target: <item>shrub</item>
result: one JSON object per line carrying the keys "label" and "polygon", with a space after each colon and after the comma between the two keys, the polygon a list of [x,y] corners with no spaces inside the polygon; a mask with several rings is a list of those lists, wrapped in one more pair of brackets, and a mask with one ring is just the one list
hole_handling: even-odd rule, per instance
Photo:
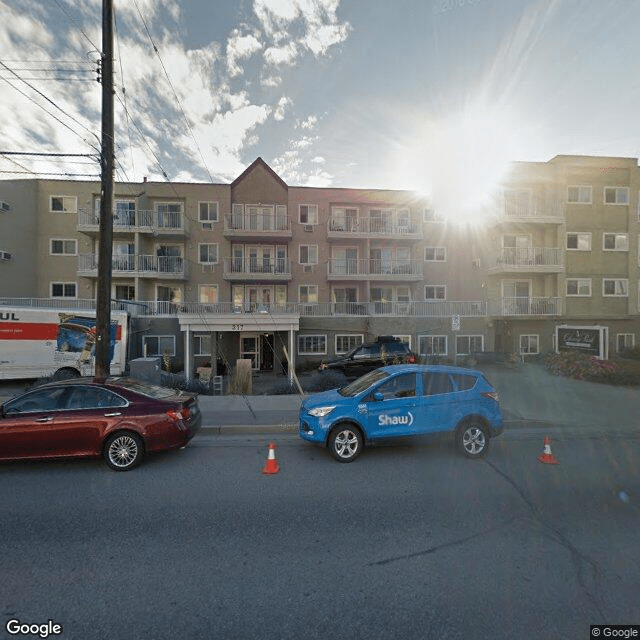
{"label": "shrub", "polygon": [[329,370],[315,372],[304,382],[303,387],[305,391],[313,393],[333,389],[340,388],[347,385],[348,381],[346,377],[342,372]]}
{"label": "shrub", "polygon": [[578,352],[568,352],[548,354],[545,358],[545,366],[555,375],[560,375],[576,379],[616,385],[635,386],[640,386],[640,366],[633,362],[616,362],[601,360],[593,356]]}

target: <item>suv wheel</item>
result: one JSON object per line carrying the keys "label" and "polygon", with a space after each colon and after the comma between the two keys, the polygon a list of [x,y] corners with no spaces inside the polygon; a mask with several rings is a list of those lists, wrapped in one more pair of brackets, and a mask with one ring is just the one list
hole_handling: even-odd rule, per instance
{"label": "suv wheel", "polygon": [[475,420],[471,420],[461,425],[457,431],[456,438],[458,446],[464,455],[470,458],[478,458],[482,457],[486,454],[489,444],[489,437],[488,430],[482,422]]}
{"label": "suv wheel", "polygon": [[338,426],[331,431],[328,442],[329,449],[333,457],[338,461],[344,463],[352,462],[360,453],[363,447],[363,438],[358,428],[347,424],[338,425]]}

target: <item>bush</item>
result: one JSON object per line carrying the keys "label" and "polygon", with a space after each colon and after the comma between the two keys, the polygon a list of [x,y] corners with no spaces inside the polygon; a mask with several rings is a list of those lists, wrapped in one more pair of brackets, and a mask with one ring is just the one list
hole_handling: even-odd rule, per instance
{"label": "bush", "polygon": [[323,391],[344,387],[349,382],[343,372],[328,370],[314,372],[304,383],[303,387],[305,391],[313,393]]}
{"label": "bush", "polygon": [[634,362],[616,362],[601,360],[593,356],[578,352],[562,352],[560,353],[548,354],[545,358],[545,366],[554,374],[581,380],[617,385],[632,386],[640,386],[640,366]]}

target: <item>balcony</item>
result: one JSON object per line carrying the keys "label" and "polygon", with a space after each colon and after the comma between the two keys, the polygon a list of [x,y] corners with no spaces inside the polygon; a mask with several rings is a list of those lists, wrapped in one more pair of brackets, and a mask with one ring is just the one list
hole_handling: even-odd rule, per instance
{"label": "balcony", "polygon": [[258,260],[254,258],[225,258],[223,264],[223,276],[225,280],[240,282],[253,282],[257,281],[264,282],[278,282],[289,281],[292,279],[290,259]]}
{"label": "balcony", "polygon": [[422,279],[424,274],[424,263],[420,261],[361,259],[330,259],[327,266],[327,280],[342,280],[403,281],[418,281]]}
{"label": "balcony", "polygon": [[[117,277],[141,277],[172,280],[187,278],[186,261],[181,256],[169,256],[135,255],[118,255],[112,257],[112,276]],[[98,256],[94,254],[80,254],[78,262],[78,276],[83,277],[98,277]]]}
{"label": "balcony", "polygon": [[494,316],[532,316],[536,317],[559,316],[563,315],[563,298],[559,297],[508,297],[491,301],[489,313]]}
{"label": "balcony", "polygon": [[527,201],[516,201],[507,199],[500,201],[491,221],[498,224],[512,222],[542,224],[564,224],[565,218],[563,204],[560,200],[549,200],[551,201],[538,200],[532,197]]}
{"label": "balcony", "polygon": [[269,239],[285,241],[292,237],[291,222],[287,215],[276,213],[264,214],[247,212],[240,214],[224,215],[224,236],[228,239],[262,241]]}
{"label": "balcony", "polygon": [[[181,236],[185,235],[182,212],[161,212],[150,210],[137,210],[133,211],[113,211],[113,235],[122,234],[143,233],[160,235],[164,237],[175,235]],[[80,208],[78,212],[77,230],[90,235],[95,235],[99,234],[100,218],[99,213]]]}
{"label": "balcony", "polygon": [[418,240],[423,238],[422,226],[420,222],[415,220],[399,220],[391,221],[375,218],[358,218],[352,219],[332,218],[328,220],[327,233],[328,238],[357,239],[378,239],[382,238],[400,240],[405,239]]}
{"label": "balcony", "polygon": [[514,248],[503,248],[498,252],[494,265],[488,267],[488,273],[493,274],[518,273],[561,273],[564,269],[564,250],[553,247],[534,247]]}
{"label": "balcony", "polygon": [[384,302],[380,301],[366,302],[344,302],[340,303],[300,304],[300,315],[306,317],[357,316],[382,316],[450,318],[456,315],[463,317],[483,317],[487,315],[487,304],[483,301],[455,301],[435,300],[428,301]]}

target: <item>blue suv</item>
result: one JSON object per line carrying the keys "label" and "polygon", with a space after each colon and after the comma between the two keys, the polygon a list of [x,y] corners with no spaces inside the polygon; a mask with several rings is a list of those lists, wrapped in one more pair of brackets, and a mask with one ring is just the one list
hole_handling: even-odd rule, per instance
{"label": "blue suv", "polygon": [[346,387],[312,395],[303,402],[299,416],[299,434],[304,440],[325,444],[338,462],[351,462],[359,455],[365,444],[389,438],[443,432],[452,432],[460,449],[467,457],[478,458],[486,453],[490,438],[499,435],[504,428],[496,391],[480,371],[450,366],[420,365],[394,365],[379,368],[357,379]]}

